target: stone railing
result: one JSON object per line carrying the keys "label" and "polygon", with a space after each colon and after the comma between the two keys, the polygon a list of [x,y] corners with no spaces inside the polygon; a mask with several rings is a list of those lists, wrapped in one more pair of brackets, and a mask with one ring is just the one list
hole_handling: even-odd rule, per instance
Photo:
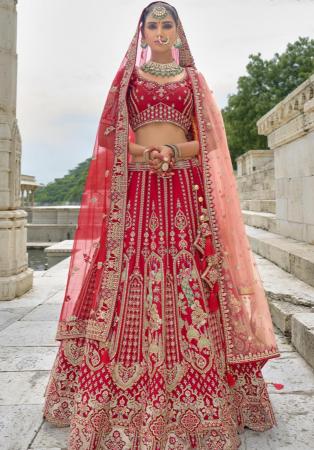
{"label": "stone railing", "polygon": [[276,202],[276,232],[284,236],[289,237],[312,244],[314,243],[314,158],[314,74],[313,74],[266,114],[257,122],[258,133],[267,136],[269,149],[274,150],[274,158]]}
{"label": "stone railing", "polygon": [[292,141],[300,137],[314,129],[314,74],[313,74],[266,114],[257,121],[258,134],[268,136],[268,144],[271,149]]}

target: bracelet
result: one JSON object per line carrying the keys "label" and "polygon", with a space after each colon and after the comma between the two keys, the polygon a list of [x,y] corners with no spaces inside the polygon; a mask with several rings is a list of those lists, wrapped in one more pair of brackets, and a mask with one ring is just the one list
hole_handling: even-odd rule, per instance
{"label": "bracelet", "polygon": [[173,144],[165,144],[163,145],[167,146],[173,150],[173,156],[175,161],[180,157],[182,156],[181,152],[177,145]]}
{"label": "bracelet", "polygon": [[148,161],[151,160],[150,156],[150,152],[154,149],[152,148],[146,148],[143,152],[144,159],[146,162],[150,162]]}

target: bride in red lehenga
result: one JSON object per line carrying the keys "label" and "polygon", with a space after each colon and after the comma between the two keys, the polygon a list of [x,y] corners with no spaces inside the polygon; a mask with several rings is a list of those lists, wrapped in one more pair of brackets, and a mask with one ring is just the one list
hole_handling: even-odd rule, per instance
{"label": "bride in red lehenga", "polygon": [[239,434],[246,427],[260,432],[273,427],[276,422],[261,369],[267,360],[279,356],[266,297],[246,235],[222,118],[211,91],[201,73],[197,71],[176,9],[166,2],[153,2],[143,10],[135,34],[112,84],[101,116],[78,219],[65,294],[56,335],[60,345],[45,393],[44,418],[57,426],[70,426],[68,450],[144,450],[235,449],[240,446]]}

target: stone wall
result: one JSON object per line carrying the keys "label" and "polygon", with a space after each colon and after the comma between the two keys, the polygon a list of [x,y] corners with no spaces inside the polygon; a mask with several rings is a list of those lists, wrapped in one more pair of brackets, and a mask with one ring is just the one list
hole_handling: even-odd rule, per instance
{"label": "stone wall", "polygon": [[243,210],[252,211],[271,213],[275,213],[276,209],[275,194],[275,182],[274,175],[273,152],[272,150],[250,150],[236,159],[237,167],[237,175],[236,177],[241,206]]}
{"label": "stone wall", "polygon": [[274,151],[276,213],[277,233],[292,238],[314,244],[314,108],[314,75],[299,86],[257,122],[259,134],[267,135],[269,148]]}
{"label": "stone wall", "polygon": [[28,214],[27,237],[27,243],[36,242],[59,242],[65,240],[73,239],[77,224],[79,209],[80,207],[76,205],[70,206],[44,206],[30,207],[26,208]]}

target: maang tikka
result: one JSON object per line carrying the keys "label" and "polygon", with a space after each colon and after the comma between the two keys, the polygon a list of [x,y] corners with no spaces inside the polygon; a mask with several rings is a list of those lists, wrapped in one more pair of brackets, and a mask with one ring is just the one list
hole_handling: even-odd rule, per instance
{"label": "maang tikka", "polygon": [[151,14],[153,18],[158,19],[156,20],[161,20],[165,18],[168,14],[168,13],[167,9],[163,6],[155,6],[153,9]]}

